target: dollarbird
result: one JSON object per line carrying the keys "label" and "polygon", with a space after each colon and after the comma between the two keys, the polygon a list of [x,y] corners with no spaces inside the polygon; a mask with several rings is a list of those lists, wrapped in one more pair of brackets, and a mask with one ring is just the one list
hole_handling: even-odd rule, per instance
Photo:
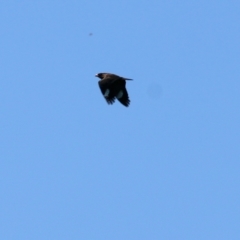
{"label": "dollarbird", "polygon": [[95,75],[97,77],[101,79],[98,82],[101,91],[104,97],[108,104],[112,104],[115,102],[115,98],[116,99],[122,104],[127,107],[129,106],[130,102],[130,101],[127,90],[126,89],[126,80],[133,80],[133,79],[121,77],[117,75],[109,73],[99,73]]}

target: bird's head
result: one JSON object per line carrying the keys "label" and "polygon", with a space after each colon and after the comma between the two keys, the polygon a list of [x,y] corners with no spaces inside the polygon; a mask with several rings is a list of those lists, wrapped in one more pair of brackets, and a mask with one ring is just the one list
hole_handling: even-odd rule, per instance
{"label": "bird's head", "polygon": [[125,80],[133,80],[133,79],[121,77],[117,75],[109,73],[99,73],[95,75],[97,77],[101,79],[108,78],[120,79]]}
{"label": "bird's head", "polygon": [[103,79],[105,74],[103,73],[99,73],[94,76],[97,77],[101,79]]}

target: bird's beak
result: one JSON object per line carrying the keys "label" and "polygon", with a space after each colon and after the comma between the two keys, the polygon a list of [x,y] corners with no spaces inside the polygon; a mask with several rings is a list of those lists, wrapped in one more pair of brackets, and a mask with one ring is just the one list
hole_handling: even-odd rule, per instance
{"label": "bird's beak", "polygon": [[98,77],[98,74],[96,74],[95,77]]}

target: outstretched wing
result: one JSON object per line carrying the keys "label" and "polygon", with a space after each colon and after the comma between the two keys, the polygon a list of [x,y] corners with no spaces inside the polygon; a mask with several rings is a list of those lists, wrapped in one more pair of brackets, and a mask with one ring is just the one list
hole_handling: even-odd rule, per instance
{"label": "outstretched wing", "polygon": [[101,91],[108,104],[113,104],[115,100],[115,96],[114,94],[111,90],[111,85],[113,84],[114,80],[108,79],[102,79],[104,80],[100,80],[98,83]]}
{"label": "outstretched wing", "polygon": [[116,96],[120,103],[121,103],[125,106],[128,107],[130,103],[130,99],[129,98],[128,93],[125,86],[123,87],[122,87]]}

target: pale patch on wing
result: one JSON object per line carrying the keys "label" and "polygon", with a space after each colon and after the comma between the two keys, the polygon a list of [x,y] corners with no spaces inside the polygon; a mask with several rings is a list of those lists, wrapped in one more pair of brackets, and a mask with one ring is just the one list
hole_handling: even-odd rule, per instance
{"label": "pale patch on wing", "polygon": [[117,99],[119,99],[123,96],[123,92],[121,91],[117,94],[116,98],[117,96]]}
{"label": "pale patch on wing", "polygon": [[108,97],[109,93],[110,93],[109,89],[107,89],[104,94],[104,97]]}

